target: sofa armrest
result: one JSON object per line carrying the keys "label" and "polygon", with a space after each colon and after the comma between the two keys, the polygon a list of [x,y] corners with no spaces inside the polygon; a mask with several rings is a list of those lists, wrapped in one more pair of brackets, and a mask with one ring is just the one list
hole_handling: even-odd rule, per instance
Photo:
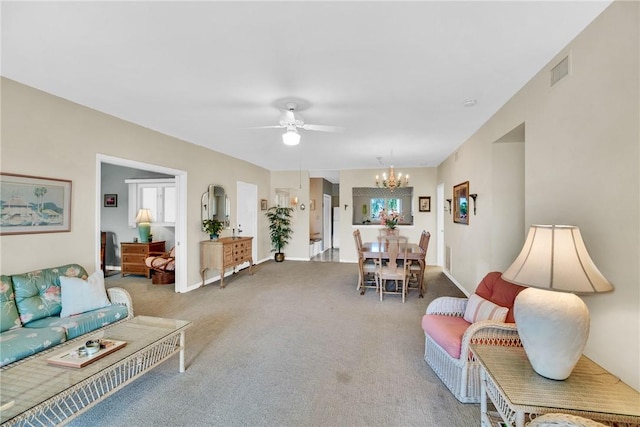
{"label": "sofa armrest", "polygon": [[128,314],[127,318],[132,318],[134,314],[133,313],[133,306],[132,299],[129,293],[125,289],[117,287],[106,288],[109,299],[112,304],[119,304],[127,306],[128,310]]}
{"label": "sofa armrest", "polygon": [[433,314],[454,316],[461,317],[464,315],[467,303],[467,298],[445,297],[440,297],[433,300],[427,307],[426,314]]}
{"label": "sofa armrest", "polygon": [[461,347],[461,356],[467,354],[470,361],[472,357],[469,347],[472,344],[487,344],[499,346],[515,346],[520,347],[522,346],[517,329],[516,325],[512,323],[506,323],[489,320],[472,323],[465,332],[462,338]]}

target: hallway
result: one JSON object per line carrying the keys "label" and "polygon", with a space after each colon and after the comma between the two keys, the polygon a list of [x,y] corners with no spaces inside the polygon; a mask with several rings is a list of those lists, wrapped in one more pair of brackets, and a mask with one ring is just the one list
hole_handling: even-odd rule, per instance
{"label": "hallway", "polygon": [[339,248],[329,248],[323,252],[311,258],[310,261],[325,262],[340,262],[339,252]]}

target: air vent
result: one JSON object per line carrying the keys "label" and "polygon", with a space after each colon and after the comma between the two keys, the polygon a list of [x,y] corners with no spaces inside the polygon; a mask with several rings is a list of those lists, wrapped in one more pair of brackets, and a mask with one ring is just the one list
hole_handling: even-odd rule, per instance
{"label": "air vent", "polygon": [[451,266],[452,258],[452,250],[450,246],[446,246],[445,255],[445,267],[449,273],[452,273],[452,264]]}
{"label": "air vent", "polygon": [[552,86],[563,78],[569,74],[569,56],[566,56],[554,67],[551,70],[551,86]]}

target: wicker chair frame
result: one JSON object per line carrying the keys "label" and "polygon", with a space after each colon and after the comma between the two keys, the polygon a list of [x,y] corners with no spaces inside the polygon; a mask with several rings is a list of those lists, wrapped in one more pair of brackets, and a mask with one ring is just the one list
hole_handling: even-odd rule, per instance
{"label": "wicker chair frame", "polygon": [[550,413],[538,417],[526,424],[529,427],[605,427],[605,425],[595,421],[579,416],[567,414],[555,413]]}
{"label": "wicker chair frame", "polygon": [[[424,358],[427,363],[457,399],[463,403],[479,403],[481,394],[480,363],[475,358],[470,350],[470,344],[482,344],[512,346],[522,346],[515,324],[498,322],[487,320],[471,324],[464,334],[462,340],[460,358],[456,359],[450,355],[425,332],[425,349]],[[468,300],[464,298],[446,297],[440,297],[433,300],[427,308],[426,314],[436,314],[441,315],[463,317]]]}

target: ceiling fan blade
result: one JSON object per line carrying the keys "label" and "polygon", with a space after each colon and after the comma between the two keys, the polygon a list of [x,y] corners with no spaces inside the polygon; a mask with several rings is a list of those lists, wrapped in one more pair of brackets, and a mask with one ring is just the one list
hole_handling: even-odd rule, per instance
{"label": "ceiling fan blade", "polygon": [[336,126],[328,126],[322,125],[306,124],[306,123],[300,127],[302,128],[302,129],[315,131],[334,132],[343,132],[344,128]]}
{"label": "ceiling fan blade", "polygon": [[250,127],[245,129],[261,129],[278,128],[286,128],[286,126],[278,125],[274,125],[270,126],[266,126]]}

